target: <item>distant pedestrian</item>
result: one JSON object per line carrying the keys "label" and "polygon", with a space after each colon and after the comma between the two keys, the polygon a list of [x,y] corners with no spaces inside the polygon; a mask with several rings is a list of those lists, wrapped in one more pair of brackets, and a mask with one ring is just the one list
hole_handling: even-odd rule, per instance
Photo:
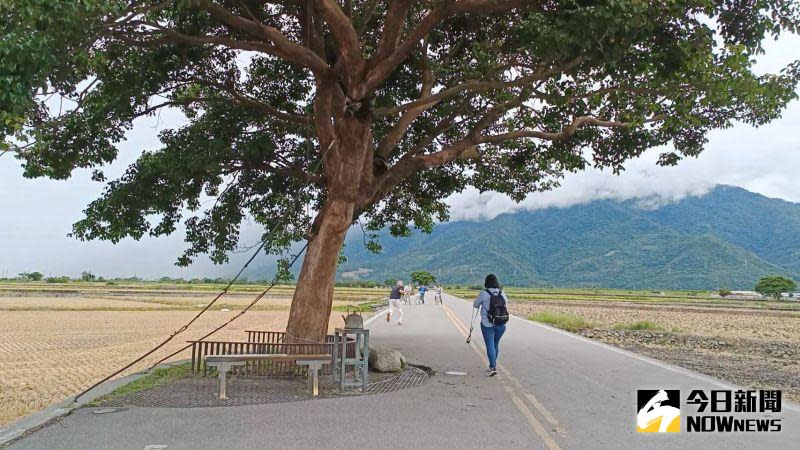
{"label": "distant pedestrian", "polygon": [[443,290],[441,285],[437,285],[435,289],[435,293],[434,302],[438,301],[441,305],[443,302],[442,294]]}
{"label": "distant pedestrian", "polygon": [[403,288],[403,297],[402,295],[403,302],[410,305],[411,303],[411,287],[412,286],[408,285]]}
{"label": "distant pedestrian", "polygon": [[420,304],[424,304],[425,298],[425,294],[427,291],[427,286],[423,285],[422,284],[419,288],[419,302]]}
{"label": "distant pedestrian", "polygon": [[509,318],[507,307],[508,299],[501,289],[497,277],[493,274],[486,275],[484,286],[486,289],[480,292],[473,304],[473,308],[480,308],[481,320],[481,329],[485,344],[489,364],[488,375],[494,377],[497,373],[497,358],[499,354],[499,342],[506,330],[506,324]]}
{"label": "distant pedestrian", "polygon": [[391,290],[389,297],[389,310],[386,316],[386,323],[390,322],[392,313],[396,311],[398,320],[398,325],[402,325],[403,313],[402,308],[402,304],[401,299],[404,288],[402,280],[397,280],[396,284]]}

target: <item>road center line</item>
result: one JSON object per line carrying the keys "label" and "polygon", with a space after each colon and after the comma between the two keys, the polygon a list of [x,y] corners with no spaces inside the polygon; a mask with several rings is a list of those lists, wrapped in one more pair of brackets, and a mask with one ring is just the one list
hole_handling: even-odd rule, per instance
{"label": "road center line", "polygon": [[[504,390],[520,412],[525,418],[533,430],[542,440],[550,450],[561,450],[559,446],[550,435],[542,424],[535,416],[525,403],[510,386],[503,384]],[[464,337],[468,337],[468,332],[455,315],[446,305],[442,304],[443,309],[456,328]],[[473,344],[468,344],[482,360],[483,356],[479,349]],[[506,369],[502,369],[504,373],[511,375]]]}
{"label": "road center line", "polygon": [[557,427],[559,426],[559,422],[536,397],[532,394],[511,374],[509,370],[502,365],[498,364],[498,369],[512,381],[531,403],[548,422]]}
{"label": "road center line", "polygon": [[[560,425],[558,421],[550,411],[531,393],[521,384],[517,378],[513,376],[509,370],[504,366],[498,363],[498,368],[506,377],[510,379],[537,410],[549,423],[556,427]],[[466,336],[467,334],[466,328],[460,321],[452,310],[445,305],[441,305],[445,307],[445,311],[455,323],[457,328]],[[476,346],[471,345],[478,355],[479,357],[483,358],[483,355]],[[565,431],[559,428],[559,432],[563,433]]]}

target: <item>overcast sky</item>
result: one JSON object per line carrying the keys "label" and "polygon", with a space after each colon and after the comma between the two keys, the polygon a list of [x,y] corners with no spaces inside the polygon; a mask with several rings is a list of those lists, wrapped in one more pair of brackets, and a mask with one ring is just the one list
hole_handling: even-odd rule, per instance
{"label": "overcast sky", "polygon": [[[781,119],[758,129],[739,124],[730,129],[713,132],[704,152],[697,158],[682,161],[677,167],[661,168],[654,165],[660,150],[654,149],[626,165],[627,170],[620,176],[595,170],[568,175],[557,190],[533,195],[519,205],[500,195],[469,190],[450,198],[453,220],[482,220],[513,210],[567,206],[599,199],[618,199],[645,198],[660,202],[674,201],[689,195],[702,195],[719,183],[734,185],[771,197],[800,202],[800,102],[795,101],[786,111]],[[182,236],[138,241],[126,240],[116,245],[104,242],[82,242],[66,236],[86,205],[100,194],[104,184],[91,182],[87,171],[77,171],[71,180],[23,179],[19,161],[7,154],[0,159],[0,275],[14,276],[19,272],[37,270],[49,275],[77,275],[85,269],[107,277],[137,275],[141,277],[176,276],[186,277],[227,275],[236,271],[244,256],[238,254],[228,268],[219,268],[202,258],[190,268],[178,268],[173,264],[184,247]],[[105,171],[109,179],[116,178],[144,149],[158,148],[157,131],[180,123],[180,116],[164,112],[160,117],[139,121],[121,146],[120,159]],[[759,59],[757,70],[761,72],[775,72],[794,59],[800,58],[800,37],[786,36],[767,45],[767,54]],[[271,265],[268,261],[256,260],[253,273]],[[254,238],[259,233],[252,225],[248,234]]]}

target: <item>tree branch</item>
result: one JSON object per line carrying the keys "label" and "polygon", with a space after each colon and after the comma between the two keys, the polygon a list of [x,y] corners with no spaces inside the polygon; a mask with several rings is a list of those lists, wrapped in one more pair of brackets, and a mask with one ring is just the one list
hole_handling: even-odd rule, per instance
{"label": "tree branch", "polygon": [[330,71],[329,65],[319,56],[308,48],[292,42],[277,29],[240,16],[215,3],[210,3],[205,7],[211,16],[223,23],[235,29],[246,33],[254,37],[267,40],[271,43],[274,49],[273,54],[286,60],[310,69],[316,76],[327,76]]}
{"label": "tree branch", "polygon": [[[539,130],[518,130],[506,133],[479,137],[475,143],[497,143],[509,140],[523,138],[535,138],[553,141],[563,141],[571,137],[581,128],[588,125],[607,128],[624,128],[639,125],[639,123],[617,121],[600,119],[592,116],[581,116],[576,118],[559,132],[547,132]],[[650,123],[663,120],[668,116],[664,115],[656,115],[651,118],[645,120],[641,123]]]}
{"label": "tree branch", "polygon": [[394,52],[399,42],[407,16],[411,0],[393,0],[389,6],[385,16],[383,29],[378,49],[371,59],[371,61],[379,61]]}
{"label": "tree branch", "polygon": [[[320,7],[320,12],[323,17],[330,27],[331,33],[339,48],[345,68],[346,73],[360,77],[364,67],[365,61],[361,52],[361,46],[357,31],[354,28],[350,19],[342,10],[335,0],[315,0]],[[362,93],[353,94],[361,97]]]}
{"label": "tree branch", "polygon": [[577,66],[583,61],[583,57],[578,57],[557,68],[542,70],[530,75],[520,77],[511,81],[468,81],[459,85],[450,88],[444,89],[433,95],[400,105],[388,108],[384,108],[376,109],[374,113],[377,117],[395,114],[410,109],[425,106],[426,109],[431,107],[445,99],[455,96],[465,91],[478,92],[497,89],[502,89],[521,86],[531,82],[544,80],[553,76],[570,71]]}
{"label": "tree branch", "polygon": [[276,118],[296,123],[305,124],[309,124],[310,120],[307,116],[285,112],[277,109],[267,104],[257,100],[240,92],[233,87],[227,84],[205,79],[192,79],[191,82],[196,82],[203,85],[216,88],[221,89],[228,93],[239,103],[261,111]]}
{"label": "tree branch", "polygon": [[[417,107],[408,109],[404,112],[399,121],[391,128],[378,145],[377,150],[377,154],[384,160],[388,158],[392,151],[405,134],[410,125],[425,111],[432,105],[421,105]],[[427,63],[427,44],[422,49],[423,66],[422,75],[422,83],[420,95],[420,99],[424,99],[430,96],[434,83],[434,77]]]}
{"label": "tree branch", "polygon": [[366,77],[366,83],[368,92],[375,90],[405,59],[409,57],[419,42],[444,20],[454,14],[472,13],[489,14],[513,9],[530,4],[539,2],[530,0],[464,0],[458,1],[444,0],[436,7],[432,9],[401,43],[397,45],[393,52],[379,60],[375,60]]}
{"label": "tree branch", "polygon": [[438,25],[443,20],[449,15],[448,0],[441,4],[429,12],[407,37],[398,45],[392,53],[379,61],[375,61],[372,68],[366,75],[366,88],[368,92],[375,90],[395,69],[395,68],[411,54],[420,41]]}

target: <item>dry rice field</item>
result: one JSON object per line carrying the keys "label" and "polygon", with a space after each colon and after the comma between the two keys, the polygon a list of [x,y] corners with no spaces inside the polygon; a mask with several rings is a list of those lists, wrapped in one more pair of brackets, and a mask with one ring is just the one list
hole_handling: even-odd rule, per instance
{"label": "dry rice field", "polygon": [[[66,295],[41,292],[32,294],[7,291],[0,293],[0,361],[7,362],[0,367],[0,427],[75,394],[124,365],[159,343],[196,314],[199,309],[214,297],[215,293],[127,293],[120,295],[92,291]],[[208,311],[188,330],[178,336],[164,347],[127,371],[123,375],[142,370],[186,344],[186,340],[198,338],[235,315],[253,296],[240,293],[221,298],[219,308],[229,309]],[[285,330],[291,291],[282,295],[262,300],[257,309],[250,311],[212,337],[246,341],[246,329]],[[379,292],[367,290],[361,292],[351,291],[336,294],[335,305],[349,304],[356,300],[380,298]],[[340,313],[335,311],[331,316],[331,326],[341,322]],[[174,360],[190,358],[189,350],[176,356]]]}
{"label": "dry rice field", "polygon": [[525,317],[543,311],[574,314],[583,318],[592,324],[594,328],[607,329],[619,325],[642,321],[650,321],[666,330],[705,336],[724,338],[742,338],[800,343],[800,316],[797,312],[749,310],[703,307],[683,307],[596,302],[523,301],[512,303],[511,308],[512,313]]}

